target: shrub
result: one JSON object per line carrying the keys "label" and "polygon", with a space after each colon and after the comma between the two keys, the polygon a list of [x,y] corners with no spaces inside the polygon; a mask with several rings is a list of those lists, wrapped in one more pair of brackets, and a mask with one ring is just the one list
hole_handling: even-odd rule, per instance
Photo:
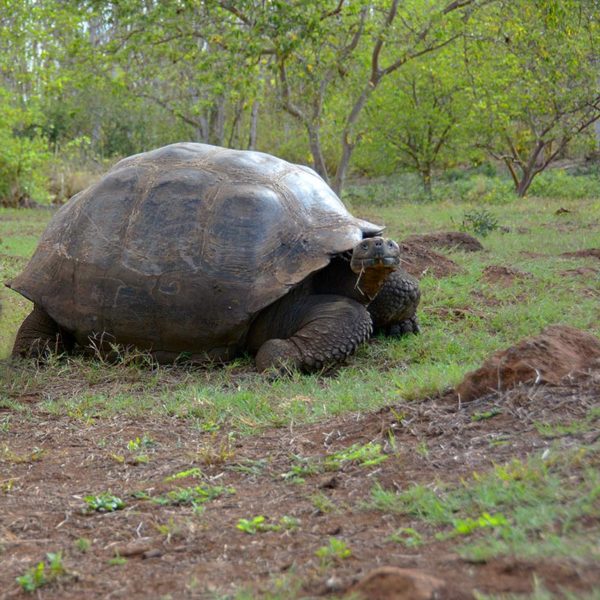
{"label": "shrub", "polygon": [[596,174],[584,175],[572,174],[562,169],[552,169],[539,174],[534,180],[529,188],[528,195],[533,196],[551,198],[578,199],[583,198],[600,197],[600,176]]}
{"label": "shrub", "polygon": [[48,202],[48,195],[45,185],[45,175],[49,157],[46,145],[35,129],[35,116],[32,111],[15,107],[9,102],[7,92],[0,87],[0,205],[15,207],[33,200],[37,202]]}

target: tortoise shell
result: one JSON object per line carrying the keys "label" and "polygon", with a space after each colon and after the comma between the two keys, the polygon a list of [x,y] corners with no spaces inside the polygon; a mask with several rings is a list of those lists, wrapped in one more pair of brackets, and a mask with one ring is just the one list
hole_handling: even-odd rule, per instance
{"label": "tortoise shell", "polygon": [[179,352],[204,352],[219,358],[228,358],[243,348],[245,335],[254,316],[312,273],[327,266],[332,255],[349,250],[364,237],[377,235],[382,227],[353,217],[335,194],[313,170],[258,152],[233,150],[196,143],[179,143],[123,159],[95,184],[73,197],[54,215],[25,271],[7,285],[38,305],[82,343],[91,335],[110,333],[116,341],[146,349]]}

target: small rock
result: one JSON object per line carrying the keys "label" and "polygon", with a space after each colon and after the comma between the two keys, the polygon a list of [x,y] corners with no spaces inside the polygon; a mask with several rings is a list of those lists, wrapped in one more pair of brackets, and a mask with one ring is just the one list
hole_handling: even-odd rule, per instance
{"label": "small rock", "polygon": [[433,600],[445,587],[445,582],[422,571],[413,569],[405,569],[388,566],[375,569],[370,572],[360,581],[349,589],[347,594],[358,593],[364,598],[370,600]]}
{"label": "small rock", "polygon": [[331,592],[337,592],[341,590],[343,586],[342,584],[342,580],[338,577],[334,575],[328,578],[325,584],[326,589]]}
{"label": "small rock", "polygon": [[125,544],[116,545],[113,549],[115,556],[120,556],[127,557],[139,555],[143,554],[149,551],[152,547],[150,540],[136,540]]}

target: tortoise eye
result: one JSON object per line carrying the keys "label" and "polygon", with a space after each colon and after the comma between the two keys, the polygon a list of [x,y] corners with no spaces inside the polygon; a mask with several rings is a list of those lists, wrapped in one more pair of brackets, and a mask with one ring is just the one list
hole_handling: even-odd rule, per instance
{"label": "tortoise eye", "polygon": [[364,250],[368,249],[368,243],[364,242],[361,245],[362,249],[364,249]]}

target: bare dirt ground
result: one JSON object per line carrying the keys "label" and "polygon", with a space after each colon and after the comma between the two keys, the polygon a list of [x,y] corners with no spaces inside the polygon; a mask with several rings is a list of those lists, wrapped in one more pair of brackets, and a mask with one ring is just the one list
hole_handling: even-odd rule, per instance
{"label": "bare dirt ground", "polygon": [[[451,395],[390,407],[374,413],[349,415],[313,425],[262,431],[260,435],[232,438],[227,431],[201,431],[183,419],[89,419],[85,421],[45,414],[34,395],[19,398],[32,407],[31,419],[12,418],[0,434],[1,495],[0,528],[0,594],[3,599],[26,596],[14,579],[51,552],[62,551],[68,575],[34,593],[41,598],[216,598],[248,585],[256,597],[262,597],[278,577],[299,582],[298,597],[341,596],[375,567],[390,566],[414,569],[441,579],[445,587],[434,597],[452,599],[474,598],[474,593],[531,592],[535,575],[551,592],[599,590],[600,572],[597,564],[565,559],[518,560],[507,556],[482,563],[468,563],[457,554],[455,540],[438,541],[412,549],[386,540],[396,528],[416,526],[410,516],[364,508],[375,480],[387,488],[405,489],[409,484],[449,480],[454,482],[495,465],[558,444],[566,449],[575,443],[593,443],[600,435],[597,430],[550,439],[539,435],[534,422],[556,423],[582,418],[591,407],[600,407],[600,372],[566,379],[556,386],[525,386],[462,404]],[[292,471],[296,455],[316,460],[355,443],[380,442],[390,458],[370,469],[351,462],[336,470],[304,475],[304,484],[281,476]],[[160,505],[150,500],[179,487],[200,483],[236,488],[206,503],[199,515],[187,504]],[[286,516],[298,518],[300,527],[251,535],[235,528],[240,518],[250,519],[263,514],[271,524]],[[110,491],[126,502],[125,509],[110,513],[86,512],[85,495]],[[330,536],[346,540],[353,556],[323,565],[314,553]],[[142,431],[153,444],[144,450],[149,462],[138,461],[122,449]],[[367,592],[368,598],[408,598],[391,583]],[[200,467],[202,475],[167,482],[165,478],[192,467]],[[473,414],[502,409],[494,418],[473,420]],[[85,552],[77,541],[86,538],[91,543]],[[117,555],[127,560],[111,561]]]}

